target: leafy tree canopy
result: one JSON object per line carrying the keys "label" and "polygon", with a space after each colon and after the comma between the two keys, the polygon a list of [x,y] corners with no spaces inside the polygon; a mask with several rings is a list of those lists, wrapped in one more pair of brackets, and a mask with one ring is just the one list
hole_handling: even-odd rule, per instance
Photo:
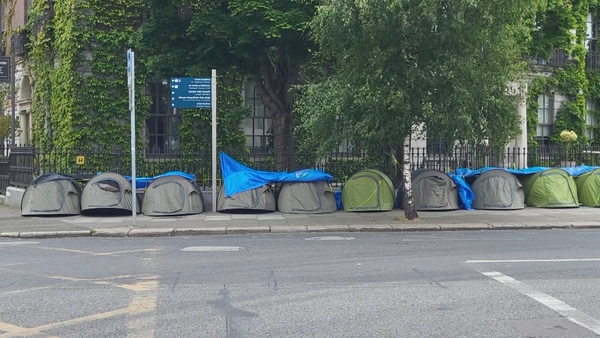
{"label": "leafy tree canopy", "polygon": [[290,169],[295,166],[292,141],[293,119],[292,110],[294,97],[291,88],[298,83],[300,66],[310,58],[311,40],[308,36],[308,24],[314,16],[317,1],[309,0],[205,0],[201,1],[181,0],[147,0],[149,18],[139,31],[137,42],[140,55],[147,55],[147,67],[158,76],[206,74],[210,68],[217,68],[221,75],[236,74],[253,76],[260,92],[260,99],[273,115],[273,137],[278,169]]}
{"label": "leafy tree canopy", "polygon": [[514,98],[506,95],[506,84],[517,77],[526,69],[522,56],[526,50],[530,39],[534,14],[541,2],[535,1],[501,0],[497,1],[471,0],[324,0],[311,24],[312,31],[324,58],[333,61],[333,75],[323,82],[303,87],[303,95],[297,106],[306,118],[302,121],[312,133],[312,141],[324,152],[330,151],[344,138],[354,140],[365,146],[379,149],[383,145],[399,148],[415,124],[424,124],[429,135],[477,142],[485,139],[502,146],[519,131]]}

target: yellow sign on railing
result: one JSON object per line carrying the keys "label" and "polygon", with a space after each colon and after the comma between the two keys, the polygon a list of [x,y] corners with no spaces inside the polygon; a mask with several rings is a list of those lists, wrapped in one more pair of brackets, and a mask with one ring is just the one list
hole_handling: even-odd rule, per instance
{"label": "yellow sign on railing", "polygon": [[85,157],[83,156],[77,156],[76,159],[76,164],[79,165],[84,165],[85,161]]}

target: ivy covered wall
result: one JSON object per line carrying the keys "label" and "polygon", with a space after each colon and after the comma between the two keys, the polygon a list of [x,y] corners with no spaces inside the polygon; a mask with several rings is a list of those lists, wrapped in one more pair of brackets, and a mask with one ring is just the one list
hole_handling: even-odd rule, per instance
{"label": "ivy covered wall", "polygon": [[[126,50],[131,47],[136,53],[136,107],[139,148],[144,149],[143,132],[150,102],[144,91],[145,78],[159,78],[167,80],[172,76],[210,76],[210,68],[202,64],[189,65],[190,60],[180,55],[169,62],[155,63],[156,51],[144,33],[143,20],[164,20],[174,13],[163,13],[158,17],[143,17],[145,0],[67,0],[55,1],[51,9],[48,0],[33,0],[32,11],[27,28],[31,33],[26,62],[32,77],[33,96],[32,101],[33,137],[36,146],[84,150],[91,148],[108,149],[129,149],[130,135],[130,117],[128,107],[126,70]],[[245,77],[232,67],[218,71],[219,148],[238,152],[245,148],[245,136],[240,127],[249,111],[243,107],[242,85]],[[180,110],[183,119],[180,129],[180,149],[182,153],[210,151],[210,110]],[[180,65],[187,62],[186,67]]]}
{"label": "ivy covered wall", "polygon": [[[567,65],[563,68],[557,69],[545,69],[537,67],[531,72],[550,72],[550,76],[540,74],[535,78],[529,88],[528,95],[528,110],[527,117],[529,146],[534,147],[538,145],[533,139],[536,134],[536,127],[538,123],[538,98],[540,94],[553,92],[568,96],[569,101],[563,103],[560,109],[555,112],[556,117],[550,142],[560,143],[560,133],[564,130],[571,130],[576,132],[578,136],[577,143],[589,143],[595,140],[589,140],[585,137],[586,98],[600,103],[600,79],[598,71],[586,70],[586,51],[584,44],[587,27],[586,21],[588,13],[592,12],[597,20],[599,14],[600,0],[549,0],[546,4],[546,8],[536,16],[536,24],[538,28],[533,34],[531,43],[530,54],[545,58],[549,58],[552,48],[564,50],[568,57]],[[596,120],[600,123],[600,115]]]}
{"label": "ivy covered wall", "polygon": [[[130,114],[128,108],[126,69],[126,50],[131,44],[131,38],[141,20],[140,10],[143,0],[68,0],[54,1],[52,9],[48,0],[34,0],[27,29],[31,32],[26,59],[26,64],[31,74],[33,91],[32,106],[33,142],[38,146],[52,146],[59,149],[87,149],[92,148],[111,149],[116,148],[129,149]],[[142,63],[136,63],[136,76],[137,130],[142,132],[148,103],[142,92],[145,73]],[[140,143],[142,147],[143,139],[139,137]]]}

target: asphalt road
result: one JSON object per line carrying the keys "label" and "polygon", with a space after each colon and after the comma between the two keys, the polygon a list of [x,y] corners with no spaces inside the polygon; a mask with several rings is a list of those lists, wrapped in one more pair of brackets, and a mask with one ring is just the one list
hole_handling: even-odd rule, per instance
{"label": "asphalt road", "polygon": [[78,337],[429,337],[598,337],[600,333],[600,231],[547,230],[543,231],[487,231],[481,232],[313,234],[171,238],[141,238],[17,240],[0,240],[0,338],[17,337],[55,338]]}

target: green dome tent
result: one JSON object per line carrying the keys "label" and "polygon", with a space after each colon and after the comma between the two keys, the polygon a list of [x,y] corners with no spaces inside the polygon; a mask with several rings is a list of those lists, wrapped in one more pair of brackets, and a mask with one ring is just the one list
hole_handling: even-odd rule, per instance
{"label": "green dome tent", "polygon": [[579,207],[579,203],[577,193],[577,188],[574,180],[572,176],[564,170],[556,168],[552,168],[533,174],[520,177],[524,188],[526,200],[526,204],[531,207],[550,208]]}
{"label": "green dome tent", "polygon": [[379,171],[370,169],[365,169],[353,175],[344,186],[342,190],[342,203],[345,211],[391,211],[394,206],[394,200],[395,190],[392,182],[386,175]]}
{"label": "green dome tent", "polygon": [[592,207],[596,207],[600,206],[600,169],[594,169],[594,170],[578,176],[574,178],[577,188],[579,201],[585,206]]}

